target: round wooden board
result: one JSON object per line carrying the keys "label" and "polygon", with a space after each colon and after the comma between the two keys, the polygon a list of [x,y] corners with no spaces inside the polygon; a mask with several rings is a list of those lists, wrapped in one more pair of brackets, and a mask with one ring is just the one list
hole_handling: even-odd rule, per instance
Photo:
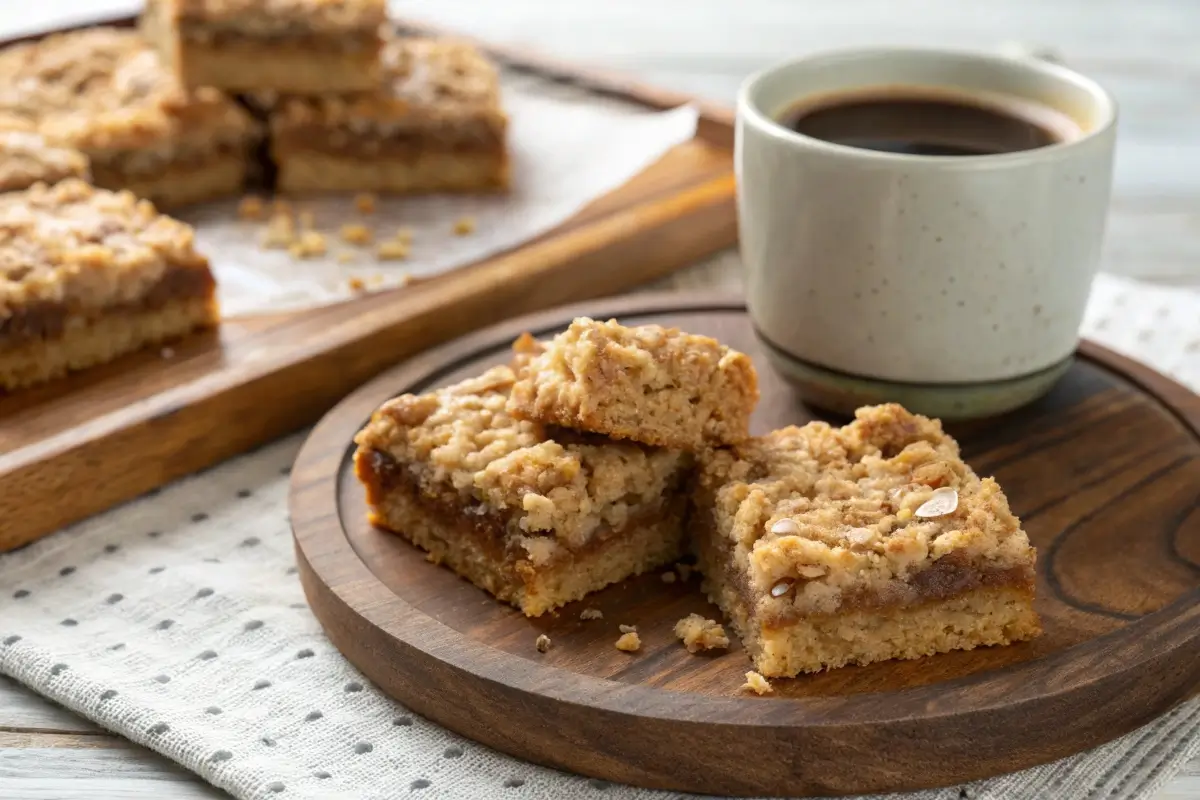
{"label": "round wooden board", "polygon": [[[755,433],[814,418],[766,365],[740,300],[675,295],[626,298],[565,308],[490,328],[418,357],[384,374],[347,398],[316,427],[295,463],[290,504],[301,575],[311,605],[335,645],[374,682],[408,707],[461,734],[524,759],[604,779],[648,787],[733,795],[843,794],[943,786],[1038,765],[1097,745],[1150,721],[1200,687],[1200,398],[1152,371],[1089,343],[1065,379],[1042,401],[1001,419],[950,428],[978,473],[997,477],[1039,551],[1039,608],[1046,634],[1032,643],[859,667],[775,682],[775,693],[761,698],[738,691],[750,663],[739,647],[715,657],[689,655],[671,634],[674,622],[691,611],[720,617],[701,595],[697,580],[665,584],[656,573],[627,581],[534,621],[425,560],[421,551],[366,524],[364,496],[350,469],[351,439],[377,406],[393,395],[449,384],[508,358],[508,344],[523,330],[550,336],[579,314],[669,325],[716,337],[756,358],[764,394],[754,420]],[[636,655],[614,649],[619,624],[637,625],[644,644]],[[603,620],[580,621],[584,606],[603,610]],[[540,655],[533,643],[544,632],[554,647]]]}

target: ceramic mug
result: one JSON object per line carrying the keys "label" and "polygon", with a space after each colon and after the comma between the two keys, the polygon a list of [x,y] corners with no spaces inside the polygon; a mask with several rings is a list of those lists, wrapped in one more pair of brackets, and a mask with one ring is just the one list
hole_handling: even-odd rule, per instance
{"label": "ceramic mug", "polygon": [[[934,49],[882,48],[827,53],[802,58],[762,71],[744,82],[738,97],[736,160],[741,251],[747,267],[747,301],[753,322],[774,366],[813,404],[842,411],[870,402],[897,401],[917,411],[950,418],[990,415],[1019,406],[1045,393],[1070,365],[1100,252],[1110,195],[1117,112],[1114,100],[1096,83],[1062,66],[1034,59]],[[781,114],[806,98],[906,84],[974,96],[999,96],[1054,109],[1076,123],[1079,135],[1040,148],[990,155],[945,157],[884,152],[832,143],[797,133],[779,122]]]}

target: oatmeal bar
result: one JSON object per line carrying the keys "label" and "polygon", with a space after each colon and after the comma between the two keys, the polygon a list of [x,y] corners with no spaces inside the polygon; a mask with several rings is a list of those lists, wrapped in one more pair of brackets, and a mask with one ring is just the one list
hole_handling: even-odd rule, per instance
{"label": "oatmeal bar", "polygon": [[189,226],[157,213],[151,204],[128,193],[96,189],[74,178],[49,187],[41,183],[25,191],[0,196],[0,389],[11,390],[114,359],[119,355],[217,323],[214,283],[207,260],[193,249],[193,231]]}
{"label": "oatmeal bar", "polygon": [[960,459],[958,446],[935,421],[911,414],[896,404],[859,409],[856,420],[839,430],[821,422],[786,428],[704,456],[696,491],[693,533],[707,592],[729,617],[759,672],[770,678],[895,658],[910,659],[946,651],[1027,640],[1041,633],[1033,607],[1035,553],[995,480],[979,477]]}
{"label": "oatmeal bar", "polygon": [[370,90],[378,86],[380,53],[386,17],[386,0],[149,0],[142,22],[142,30],[184,85],[193,88],[209,86],[232,91],[274,90],[301,93],[347,92]]}
{"label": "oatmeal bar", "polygon": [[482,376],[426,394],[401,396],[384,404],[357,437],[356,474],[365,485],[372,523],[402,535],[463,577],[533,617],[632,575],[653,569],[680,557],[686,497],[681,490],[690,466],[687,454],[565,432],[552,433],[539,424],[514,419],[504,410],[515,375],[511,366],[493,368]]}
{"label": "oatmeal bar", "polygon": [[749,358],[711,338],[652,325],[629,328],[617,323],[578,318],[551,342],[542,354],[532,361],[513,390],[509,410],[520,417],[665,447],[696,449],[706,445],[735,443],[747,437],[750,416],[758,399],[757,375]]}
{"label": "oatmeal bar", "polygon": [[259,134],[256,124],[238,104],[215,89],[184,91],[160,63],[156,55],[135,32],[111,28],[96,28],[46,37],[41,40],[0,50],[0,114],[27,119],[49,140],[80,151],[89,159],[94,182],[105,189],[127,189],[162,206],[175,206],[240,192],[247,170],[249,154]]}
{"label": "oatmeal bar", "polygon": [[26,189],[37,183],[53,184],[68,178],[90,179],[87,157],[75,149],[52,142],[37,132],[36,126],[28,120],[0,115],[0,192],[8,192]]}
{"label": "oatmeal bar", "polygon": [[501,190],[508,186],[509,168],[506,138],[507,119],[500,105],[498,73],[472,46],[448,40],[398,38],[386,44],[383,55],[383,77],[379,90],[361,95],[289,96],[259,101],[270,107],[271,154],[278,167],[278,188],[288,192],[333,191],[427,192]]}

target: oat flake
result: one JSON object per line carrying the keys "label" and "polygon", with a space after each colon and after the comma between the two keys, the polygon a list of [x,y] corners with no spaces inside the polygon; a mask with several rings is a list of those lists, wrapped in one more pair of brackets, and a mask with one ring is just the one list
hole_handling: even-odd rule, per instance
{"label": "oat flake", "polygon": [[943,487],[938,489],[933,493],[932,497],[916,509],[915,516],[923,518],[931,518],[946,515],[956,511],[958,504],[958,493],[953,487]]}

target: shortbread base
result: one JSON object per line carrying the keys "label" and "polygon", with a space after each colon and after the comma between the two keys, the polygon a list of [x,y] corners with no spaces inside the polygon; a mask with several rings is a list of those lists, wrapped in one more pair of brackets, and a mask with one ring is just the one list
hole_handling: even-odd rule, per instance
{"label": "shortbread base", "polygon": [[221,41],[212,45],[185,38],[159,48],[175,61],[182,81],[189,87],[209,86],[236,92],[268,91],[301,94],[339,93],[376,90],[380,83],[379,56],[382,42],[378,39],[356,49],[323,48],[314,50],[311,40],[294,42],[251,38]]}
{"label": "shortbread base", "polygon": [[7,348],[0,345],[0,389],[11,391],[64,376],[71,371],[80,370],[111,361],[125,354],[184,335],[197,329],[215,326],[218,322],[218,310],[214,297],[200,297],[169,302],[162,307],[138,311],[118,311],[91,319],[81,318],[69,320],[61,335],[50,339],[33,339]]}

